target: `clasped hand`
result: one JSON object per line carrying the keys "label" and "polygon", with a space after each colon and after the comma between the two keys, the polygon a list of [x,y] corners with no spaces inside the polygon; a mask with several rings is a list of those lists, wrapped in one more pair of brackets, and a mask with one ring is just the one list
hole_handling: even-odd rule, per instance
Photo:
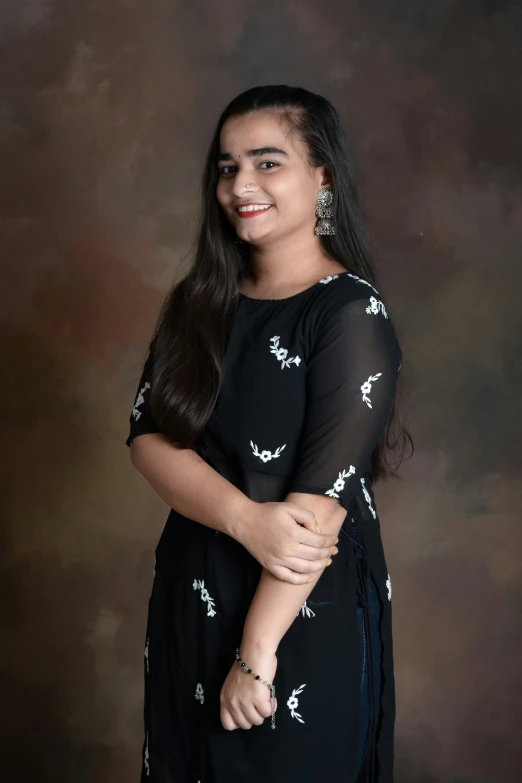
{"label": "clasped hand", "polygon": [[[252,503],[235,537],[265,569],[269,571],[278,579],[294,584],[305,584],[318,572],[324,570],[329,559],[339,551],[335,545],[337,535],[318,532],[316,519],[313,512],[296,504],[285,501],[279,502]],[[346,511],[340,507],[339,512],[344,518]]]}
{"label": "clasped hand", "polygon": [[[256,679],[254,675],[244,671],[238,662],[234,661],[222,687],[220,695],[220,716],[222,724],[226,730],[243,729],[249,729],[254,725],[261,725],[266,718],[272,715],[271,693],[269,688]],[[277,666],[277,659],[276,654],[270,651],[256,651],[245,646],[240,649],[240,653],[249,668],[268,682],[273,684]],[[274,705],[277,710],[277,698]]]}

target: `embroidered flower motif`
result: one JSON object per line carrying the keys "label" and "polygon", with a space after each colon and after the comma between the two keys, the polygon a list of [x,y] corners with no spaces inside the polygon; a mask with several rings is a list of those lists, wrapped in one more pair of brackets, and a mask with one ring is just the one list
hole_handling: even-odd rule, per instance
{"label": "embroidered flower motif", "polygon": [[146,382],[142,388],[140,389],[133,407],[132,414],[137,421],[143,413],[137,409],[139,406],[144,403],[145,399],[144,398],[144,392],[151,387],[150,383]]}
{"label": "embroidered flower motif", "polygon": [[368,491],[365,486],[365,480],[366,479],[362,478],[360,480],[365,498],[366,500],[373,517],[376,518],[376,513],[372,506],[371,497]]}
{"label": "embroidered flower motif", "polygon": [[401,370],[402,364],[403,363],[401,363],[398,368],[397,372],[399,372]]}
{"label": "embroidered flower motif", "polygon": [[392,588],[391,581],[389,573],[387,575],[388,577],[386,583],[386,584],[388,591],[388,600],[391,601],[392,593]]}
{"label": "embroidered flower motif", "polygon": [[204,586],[204,581],[200,580],[194,579],[193,586],[193,590],[201,590],[201,600],[207,603],[207,616],[213,617],[217,614],[214,608],[214,600],[210,596],[207,590]]}
{"label": "embroidered flower motif", "polygon": [[370,375],[367,381],[360,387],[362,392],[362,397],[363,401],[367,404],[369,408],[372,408],[371,402],[369,397],[367,396],[371,390],[372,386],[372,382],[376,381],[383,373],[377,373],[375,376]]}
{"label": "embroidered flower motif", "polygon": [[330,282],[334,279],[339,277],[339,275],[338,274],[334,274],[326,277],[318,281],[321,283],[326,284]]}
{"label": "embroidered flower motif", "polygon": [[200,701],[201,705],[202,704],[204,703],[204,691],[202,685],[198,682],[196,689],[195,698]]}
{"label": "embroidered flower motif", "polygon": [[284,369],[284,367],[290,367],[291,363],[294,363],[298,367],[302,359],[298,356],[292,357],[288,359],[286,358],[288,354],[288,350],[278,346],[279,344],[280,336],[273,336],[270,340],[273,344],[270,350],[276,357],[281,363],[281,369]]}
{"label": "embroidered flower motif", "polygon": [[144,657],[146,661],[146,670],[148,674],[149,672],[149,638],[147,637],[145,649],[144,653]]}
{"label": "embroidered flower motif", "polygon": [[353,278],[359,282],[364,284],[370,287],[373,291],[379,295],[380,295],[378,291],[367,281],[353,274],[349,273],[347,273],[349,277]]}
{"label": "embroidered flower motif", "polygon": [[146,732],[146,742],[144,756],[144,764],[146,775],[149,776],[150,774],[149,756],[148,745],[148,732]]}
{"label": "embroidered flower motif", "polygon": [[385,318],[389,318],[388,317],[386,310],[382,301],[378,300],[374,297],[370,297],[370,305],[366,309],[366,313],[378,314],[380,310],[385,317]]}
{"label": "embroidered flower motif", "polygon": [[339,498],[339,493],[344,489],[345,485],[344,479],[355,473],[355,468],[352,464],[348,471],[343,471],[339,473],[339,477],[335,482],[332,489],[327,490],[325,494],[335,498]]}
{"label": "embroidered flower motif", "polygon": [[261,461],[265,463],[280,456],[281,452],[283,451],[286,446],[285,443],[282,447],[278,447],[276,451],[273,453],[267,450],[263,450],[262,452],[259,452],[257,445],[252,442],[252,439],[250,442],[251,448],[252,446],[254,456],[258,457]]}
{"label": "embroidered flower motif", "polygon": [[302,606],[300,610],[296,616],[297,618],[301,613],[303,617],[314,617],[316,613],[307,606],[307,602],[305,601]]}
{"label": "embroidered flower motif", "polygon": [[304,721],[299,713],[295,712],[296,707],[298,706],[298,702],[297,695],[301,693],[306,684],[303,684],[298,687],[300,688],[292,690],[292,694],[287,701],[287,706],[289,707],[292,717],[297,719],[299,722],[304,723]]}

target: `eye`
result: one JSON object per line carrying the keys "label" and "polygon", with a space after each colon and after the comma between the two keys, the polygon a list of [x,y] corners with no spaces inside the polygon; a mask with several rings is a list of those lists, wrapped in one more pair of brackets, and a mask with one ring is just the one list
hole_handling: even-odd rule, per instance
{"label": "eye", "polygon": [[217,172],[219,177],[220,176],[223,174],[227,174],[226,169],[233,168],[235,168],[232,166],[225,166],[221,167],[218,167]]}
{"label": "eye", "polygon": [[[230,169],[234,169],[237,167],[229,165],[229,166],[218,167],[217,171],[218,177],[222,175],[226,175],[230,173],[228,170]],[[280,164],[274,161],[261,161],[260,168],[265,164],[267,164],[271,167],[263,170],[272,170],[271,166],[272,167],[279,167]]]}

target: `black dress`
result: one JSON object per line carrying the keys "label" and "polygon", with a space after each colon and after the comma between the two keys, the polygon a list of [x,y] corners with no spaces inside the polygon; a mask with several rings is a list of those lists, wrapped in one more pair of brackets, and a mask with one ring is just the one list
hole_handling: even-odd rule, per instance
{"label": "black dress", "polygon": [[[370,473],[372,451],[384,429],[394,400],[402,356],[395,331],[379,293],[366,281],[348,272],[326,277],[301,293],[282,300],[255,300],[241,294],[227,345],[224,377],[218,399],[204,433],[208,463],[255,502],[283,501],[290,492],[324,494],[338,498],[348,512],[339,536],[339,552],[325,570],[279,645],[274,683],[278,705],[275,731],[267,718],[261,726],[227,731],[221,724],[219,694],[241,640],[243,625],[262,571],[261,565],[234,539],[171,510],[157,547],[145,651],[145,736],[143,748],[142,782],[162,783],[356,783],[355,767],[360,728],[362,655],[358,632],[357,604],[364,606],[369,631],[366,578],[370,573],[381,605],[380,640],[382,646],[381,699],[373,705],[365,779],[392,783],[395,703],[391,615],[391,583],[384,556]],[[159,431],[146,405],[153,357],[152,350],[146,361],[131,416],[127,446],[136,435]]]}

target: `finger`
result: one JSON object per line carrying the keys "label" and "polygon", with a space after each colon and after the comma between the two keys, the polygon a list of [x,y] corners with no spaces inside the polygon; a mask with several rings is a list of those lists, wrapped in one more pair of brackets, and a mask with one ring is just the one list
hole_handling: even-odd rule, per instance
{"label": "finger", "polygon": [[286,567],[293,571],[295,571],[300,574],[311,574],[322,570],[332,563],[332,556],[328,555],[318,560],[305,560],[298,558],[289,557],[285,559]]}
{"label": "finger", "polygon": [[244,714],[241,707],[238,706],[233,709],[232,714],[233,718],[240,728],[248,730],[252,727],[252,723],[247,718]]}
{"label": "finger", "polygon": [[283,566],[278,565],[266,568],[279,580],[293,584],[300,585],[307,583],[311,579],[307,573],[299,573],[295,572],[290,569]]}
{"label": "finger", "polygon": [[221,712],[221,721],[224,728],[229,731],[234,730],[239,728],[228,709],[222,707]]}
{"label": "finger", "polygon": [[302,576],[311,575],[323,570],[327,567],[329,561],[334,562],[330,556],[319,560],[309,561],[311,560],[304,560],[297,558],[287,558],[285,562],[289,565],[285,566],[292,572]]}
{"label": "finger", "polygon": [[[255,705],[258,712],[265,718],[271,717],[272,711],[272,706],[270,700],[265,700],[267,701],[258,702],[257,701]],[[278,711],[277,710],[277,700],[274,696],[274,701],[275,705],[274,708],[274,712]]]}
{"label": "finger", "polygon": [[242,711],[248,721],[253,725],[260,725],[264,722],[265,716],[260,713],[254,704],[253,704],[243,706]]}
{"label": "finger", "polygon": [[304,526],[310,530],[317,531],[318,524],[314,513],[310,510],[293,503],[289,503],[288,506],[289,506],[288,510],[295,521]]}
{"label": "finger", "polygon": [[298,544],[294,553],[291,557],[295,557],[306,560],[317,560],[327,558],[338,553],[338,547],[336,546],[324,548],[317,548],[308,546],[304,544]]}
{"label": "finger", "polygon": [[301,544],[315,548],[327,548],[335,546],[336,539],[338,541],[338,536],[334,534],[321,534],[301,526],[298,530],[298,540]]}

